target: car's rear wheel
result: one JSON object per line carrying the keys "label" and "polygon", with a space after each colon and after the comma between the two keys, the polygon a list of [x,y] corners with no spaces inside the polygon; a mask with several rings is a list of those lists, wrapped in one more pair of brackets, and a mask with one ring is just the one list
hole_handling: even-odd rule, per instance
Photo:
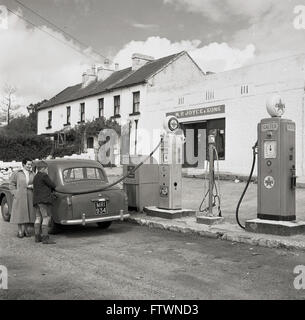
{"label": "car's rear wheel", "polygon": [[1,210],[2,216],[4,220],[5,221],[9,222],[10,220],[10,215],[11,217],[9,210],[8,201],[7,203],[7,199],[5,196],[2,198],[1,205]]}
{"label": "car's rear wheel", "polygon": [[112,221],[108,221],[104,222],[98,222],[97,224],[100,229],[105,229],[109,228],[112,223]]}

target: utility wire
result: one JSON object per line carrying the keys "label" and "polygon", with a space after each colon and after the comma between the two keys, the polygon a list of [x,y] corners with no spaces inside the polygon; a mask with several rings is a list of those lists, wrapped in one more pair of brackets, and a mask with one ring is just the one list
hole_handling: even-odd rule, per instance
{"label": "utility wire", "polygon": [[97,62],[101,62],[99,61],[91,56],[90,56],[82,51],[77,49],[76,47],[70,45],[66,42],[65,42],[60,39],[56,37],[52,34],[42,28],[43,27],[38,26],[30,21],[26,19],[22,16],[16,13],[12,10],[8,8],[7,9],[8,11],[15,15],[19,18],[25,21],[36,28],[43,32],[47,34],[58,41],[70,48],[79,53],[87,57],[88,58],[93,59]]}
{"label": "utility wire", "polygon": [[[74,36],[64,30],[51,21],[44,17],[40,14],[34,10],[24,4],[18,0],[13,0],[17,3],[26,9],[30,11],[39,17],[43,20],[48,23],[54,27],[59,30],[66,35],[86,48],[91,47],[91,46],[86,43],[82,41],[81,41]],[[94,49],[91,51],[98,55],[109,61],[111,60],[99,52]]]}

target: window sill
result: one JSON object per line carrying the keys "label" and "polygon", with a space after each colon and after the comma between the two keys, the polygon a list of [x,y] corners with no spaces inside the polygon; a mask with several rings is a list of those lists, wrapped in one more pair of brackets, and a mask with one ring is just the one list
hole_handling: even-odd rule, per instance
{"label": "window sill", "polygon": [[67,123],[62,126],[66,127],[72,125],[70,124],[72,123]]}
{"label": "window sill", "polygon": [[137,116],[141,114],[140,112],[134,112],[130,114],[128,115],[130,116]]}
{"label": "window sill", "polygon": [[52,128],[52,126],[48,126],[44,129],[48,129],[47,130]]}
{"label": "window sill", "polygon": [[110,118],[112,119],[121,118],[121,115],[119,114],[117,115],[115,115]]}
{"label": "window sill", "polygon": [[81,124],[85,123],[85,121],[83,120],[84,121],[79,121],[76,123]]}

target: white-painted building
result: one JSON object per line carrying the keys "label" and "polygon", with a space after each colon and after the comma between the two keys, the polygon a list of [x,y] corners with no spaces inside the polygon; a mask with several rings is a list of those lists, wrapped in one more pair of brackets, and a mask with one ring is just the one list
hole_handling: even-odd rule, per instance
{"label": "white-painted building", "polygon": [[[152,117],[148,119],[144,115],[155,108],[162,109],[168,102],[173,100],[172,96],[176,97],[187,86],[191,86],[195,83],[199,83],[204,79],[204,74],[201,70],[186,52],[176,54],[155,60],[151,57],[135,53],[132,58],[132,67],[121,70],[111,70],[105,67],[97,69],[93,68],[84,73],[82,83],[67,88],[40,107],[38,111],[38,134],[46,134],[51,135],[59,131],[66,130],[80,123],[93,120],[101,116],[114,119],[120,124],[130,123],[130,154],[137,154],[137,141],[140,137],[137,132],[138,128],[144,128],[151,129],[154,121],[162,121],[152,113]],[[91,140],[86,143],[90,147],[98,147],[97,138],[87,137]],[[148,120],[149,124],[144,123],[142,118]],[[148,141],[142,141],[146,146]],[[157,129],[159,124],[154,124]]]}
{"label": "white-painted building", "polygon": [[[93,71],[86,74],[82,84],[68,88],[45,104],[38,114],[38,134],[51,133],[63,129],[67,121],[68,113],[67,108],[70,107],[70,126],[77,124],[81,116],[81,104],[85,102],[85,114],[83,120],[91,120],[99,116],[98,99],[104,99],[104,117],[115,116],[115,96],[120,96],[119,120],[122,124],[131,121],[131,132],[130,153],[148,154],[158,139],[158,134],[148,142],[144,130],[151,133],[157,129],[161,130],[164,117],[168,114],[176,114],[184,130],[193,129],[195,133],[195,142],[191,149],[195,155],[205,153],[206,137],[211,129],[217,129],[219,146],[220,171],[236,174],[248,174],[252,161],[252,147],[257,139],[257,123],[263,118],[269,117],[265,109],[266,99],[274,93],[280,93],[286,104],[286,112],[284,116],[296,122],[297,150],[297,176],[305,176],[305,113],[304,106],[305,54],[279,59],[216,74],[210,73],[204,74],[186,52],[156,60],[136,54],[133,58],[133,67],[113,72],[102,69],[98,70],[97,81]],[[52,128],[48,128],[51,113]],[[197,168],[196,163],[187,166]]]}
{"label": "white-painted building", "polygon": [[149,121],[153,116],[155,120],[166,113],[176,115],[185,129],[195,129],[195,135],[197,130],[202,129],[207,135],[210,129],[218,129],[220,144],[223,144],[223,150],[220,157],[225,160],[220,162],[220,171],[247,175],[250,171],[252,160],[252,147],[257,139],[257,125],[263,117],[268,119],[269,115],[266,110],[266,99],[277,92],[282,96],[286,104],[286,111],[283,117],[296,121],[296,152],[297,172],[298,176],[305,176],[305,96],[304,88],[305,72],[305,54],[266,62],[216,74],[207,74],[201,83],[195,83],[191,88],[187,87],[177,96],[156,108],[157,104],[149,106],[142,123],[149,125]]}

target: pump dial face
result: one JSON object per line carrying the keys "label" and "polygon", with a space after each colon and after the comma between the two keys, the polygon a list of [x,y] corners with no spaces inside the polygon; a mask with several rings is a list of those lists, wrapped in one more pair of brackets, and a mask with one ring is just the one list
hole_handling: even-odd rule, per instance
{"label": "pump dial face", "polygon": [[275,159],[277,156],[277,144],[275,140],[264,141],[264,158],[267,159]]}

